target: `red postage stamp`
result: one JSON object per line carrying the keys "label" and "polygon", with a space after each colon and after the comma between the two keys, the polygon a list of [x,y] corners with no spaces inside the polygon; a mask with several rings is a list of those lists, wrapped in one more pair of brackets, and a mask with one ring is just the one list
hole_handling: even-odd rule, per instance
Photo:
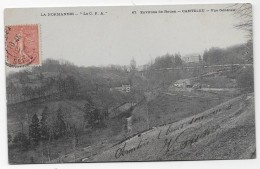
{"label": "red postage stamp", "polygon": [[6,61],[6,65],[12,67],[34,66],[37,66],[41,64],[40,51],[40,41],[39,39],[40,35],[40,31],[38,23],[33,25],[18,25],[6,26],[5,29],[5,39]]}

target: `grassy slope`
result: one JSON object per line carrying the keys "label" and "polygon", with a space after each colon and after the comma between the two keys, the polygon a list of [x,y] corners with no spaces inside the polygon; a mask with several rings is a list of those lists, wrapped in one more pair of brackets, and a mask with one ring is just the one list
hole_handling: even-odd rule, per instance
{"label": "grassy slope", "polygon": [[[184,128],[166,134],[168,129],[169,125],[158,127],[139,136],[136,136],[127,140],[96,156],[89,160],[100,161],[108,161],[112,160],[119,161],[133,161],[168,160],[195,160],[218,159],[236,159],[255,158],[255,132],[254,109],[254,97],[250,96],[247,101],[243,100],[238,100],[232,103],[232,107],[228,109],[223,108],[217,115],[214,115],[189,125],[184,125]],[[150,143],[137,150],[125,154],[116,159],[114,156],[118,149],[123,147],[126,145],[125,150],[129,150],[139,144],[141,140],[143,144],[148,141]],[[198,140],[192,140],[195,141],[181,149],[179,143],[185,143],[182,141],[188,141],[195,138],[199,135]],[[173,128],[191,120],[192,118],[184,119],[176,123],[171,124],[171,128]],[[166,139],[173,139],[171,143],[170,151],[166,151],[165,144]],[[210,132],[206,134],[202,134],[206,131]],[[205,112],[195,117],[205,114]],[[184,133],[181,136],[180,133]],[[174,140],[179,139],[175,142]]]}
{"label": "grassy slope", "polygon": [[204,95],[202,94],[201,98],[195,97],[191,98],[187,97],[173,96],[160,94],[157,98],[153,100],[148,103],[148,107],[150,122],[150,126],[155,126],[169,123],[170,122],[175,122],[187,117],[197,114],[217,105],[231,97],[222,97],[218,99],[216,95],[210,94],[209,93]]}
{"label": "grassy slope", "polygon": [[203,140],[199,142],[195,146],[188,148],[188,150],[175,154],[170,155],[165,158],[167,160],[195,160],[218,159],[242,159],[247,158],[245,159],[255,158],[255,127],[254,102],[254,98],[250,98],[247,102],[245,108],[234,116],[226,121],[226,122],[221,124],[222,129],[214,134],[209,138]]}

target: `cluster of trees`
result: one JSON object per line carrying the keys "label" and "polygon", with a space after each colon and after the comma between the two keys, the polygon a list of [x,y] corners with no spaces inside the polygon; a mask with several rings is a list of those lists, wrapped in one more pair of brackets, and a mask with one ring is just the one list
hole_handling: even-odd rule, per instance
{"label": "cluster of trees", "polygon": [[[40,80],[38,78],[36,82],[32,82],[33,86],[29,84],[32,84],[30,83],[24,84],[15,86],[13,82],[9,82],[7,85],[7,94],[16,94],[20,93],[24,96],[26,96],[30,98],[40,97],[48,95],[55,93],[63,93],[70,96],[77,95],[77,93],[79,89],[79,83],[73,76],[69,76],[63,77],[60,74],[58,77],[54,78],[53,77]],[[39,84],[38,86],[34,84]]]}
{"label": "cluster of trees", "polygon": [[240,4],[236,4],[232,7],[235,8],[236,8],[236,10],[234,14],[236,17],[240,18],[240,22],[235,25],[236,28],[239,29],[246,31],[248,33],[248,37],[251,42],[252,38],[253,30],[253,26],[252,9],[252,4],[248,3],[242,3]]}
{"label": "cluster of trees", "polygon": [[168,54],[168,53],[162,56],[156,57],[153,64],[150,66],[155,69],[166,68],[171,68],[175,67],[182,66],[182,62],[181,55],[179,54]]}
{"label": "cluster of trees", "polygon": [[150,90],[157,89],[161,87],[165,87],[175,81],[181,78],[181,70],[174,70],[170,71],[168,70],[164,70],[164,68],[178,68],[183,67],[184,64],[181,58],[181,55],[176,53],[177,54],[167,54],[160,56],[156,57],[155,59],[150,62],[146,72],[145,73],[145,77],[147,78],[143,82],[141,78],[138,83],[139,83],[141,87],[145,90]]}
{"label": "cluster of trees", "polygon": [[212,48],[208,50],[205,51],[203,55],[203,59],[206,64],[223,64],[244,63],[252,63],[253,61],[253,26],[252,9],[252,5],[249,3],[243,3],[239,4],[235,4],[229,7],[231,8],[235,8],[234,16],[238,18],[240,21],[234,25],[235,28],[246,32],[247,36],[247,42],[246,44],[240,45],[235,46],[224,49],[216,48]]}
{"label": "cluster of trees", "polygon": [[[41,96],[44,92],[48,92],[51,90],[56,91],[54,90],[72,95],[78,93],[82,91],[86,91],[96,93],[100,90],[108,90],[112,87],[119,86],[116,84],[127,84],[131,83],[132,76],[133,74],[129,72],[131,66],[131,70],[136,70],[136,63],[134,59],[131,62],[130,66],[110,65],[101,67],[80,67],[76,66],[71,63],[64,61],[59,61],[51,59],[46,59],[40,67],[35,67],[30,70],[25,70],[8,75],[7,80],[9,82],[7,86],[8,94],[12,91],[17,94],[17,90],[18,91],[27,96],[31,96],[36,97],[39,95]],[[20,79],[18,84],[11,84],[13,83],[18,83],[14,79]],[[35,86],[35,84],[39,84],[39,86]]]}
{"label": "cluster of trees", "polygon": [[84,106],[84,112],[85,112],[84,116],[84,120],[88,123],[89,127],[94,128],[94,127],[98,127],[99,125],[103,124],[104,120],[108,118],[108,111],[107,107],[106,109],[100,109],[94,106],[92,102],[92,104],[88,102]]}
{"label": "cluster of trees", "polygon": [[243,45],[238,45],[230,47],[225,49],[213,47],[208,50],[205,50],[203,56],[203,62],[209,65],[228,64],[236,64],[247,63],[247,61],[245,59],[245,55],[247,55],[247,47],[244,43]]}
{"label": "cluster of trees", "polygon": [[65,73],[69,73],[69,69],[71,69],[73,72],[76,67],[74,64],[67,61],[61,60],[50,59],[46,59],[46,61],[45,59],[40,67],[34,67],[32,70],[32,72],[38,73],[47,72],[54,72]]}
{"label": "cluster of trees", "polygon": [[233,8],[236,8],[236,11],[234,12],[234,16],[240,19],[240,22],[234,25],[236,29],[238,29],[246,32],[247,36],[247,40],[248,40],[246,44],[247,51],[246,52],[245,59],[249,62],[253,62],[253,29],[252,4],[248,3],[240,3],[242,4],[237,4],[233,5]]}
{"label": "cluster of trees", "polygon": [[61,108],[58,109],[56,113],[57,113],[56,117],[52,123],[52,125],[49,118],[48,120],[48,111],[49,113],[48,107],[45,107],[41,115],[41,116],[40,120],[36,114],[32,116],[30,125],[29,126],[29,131],[28,135],[26,134],[22,131],[16,134],[13,139],[9,133],[8,137],[8,141],[9,143],[13,143],[14,145],[22,150],[27,150],[30,145],[33,146],[37,146],[41,142],[47,141],[49,142],[53,139],[57,139],[62,137],[68,134],[67,125],[63,114]]}

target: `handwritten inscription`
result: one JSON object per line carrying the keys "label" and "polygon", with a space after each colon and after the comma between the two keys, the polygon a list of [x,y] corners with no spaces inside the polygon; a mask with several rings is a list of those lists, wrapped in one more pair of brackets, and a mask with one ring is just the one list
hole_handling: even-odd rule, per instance
{"label": "handwritten inscription", "polygon": [[[165,154],[184,149],[187,147],[190,147],[197,142],[198,142],[209,135],[215,132],[221,126],[217,125],[216,126],[212,126],[205,129],[201,130],[202,126],[196,127],[191,127],[184,130],[180,133],[169,138],[164,138],[170,133],[166,132],[163,136],[161,133],[163,133],[160,131],[156,139],[163,142],[160,152],[164,152]],[[146,141],[141,140],[136,146],[127,149],[127,143],[124,143],[122,147],[118,148],[115,153],[115,158],[117,159],[123,156],[132,154],[138,150],[147,146],[152,142],[148,141],[150,140]],[[165,140],[160,140],[163,139]],[[155,141],[157,140],[152,140]]]}
{"label": "handwritten inscription", "polygon": [[167,138],[164,140],[164,144],[161,151],[165,151],[165,153],[167,153],[184,149],[189,146],[190,147],[195,143],[201,140],[207,136],[215,132],[220,126],[216,125],[218,126],[213,126],[206,129],[201,132],[198,132],[199,129],[200,131],[201,126],[199,127],[192,127],[187,129],[183,131],[179,134],[178,135],[171,138]]}
{"label": "handwritten inscription", "polygon": [[[204,128],[202,124],[199,124],[200,122],[210,118],[221,112],[232,109],[232,104],[225,104],[227,105],[220,106],[212,110],[208,113],[198,116],[196,116],[176,126],[174,123],[170,124],[165,130],[160,129],[158,135],[154,137],[156,138],[151,138],[148,140],[142,140],[136,145],[132,147],[130,145],[130,143],[124,143],[123,146],[118,148],[115,153],[115,158],[117,159],[123,156],[129,155],[133,153],[142,148],[144,148],[149,145],[153,142],[161,142],[162,148],[161,146],[160,152],[167,154],[176,151],[182,150],[188,147],[190,147],[204,138],[217,131],[220,127],[219,125],[205,127]],[[196,124],[196,127],[190,125],[195,124],[193,123],[198,123],[199,125]],[[127,148],[129,145],[131,148]],[[182,131],[180,132],[178,134],[178,131]]]}
{"label": "handwritten inscription", "polygon": [[115,158],[118,158],[122,156],[131,154],[141,148],[144,147],[149,144],[149,141],[144,142],[141,140],[138,145],[132,148],[128,149],[126,149],[126,142],[122,148],[119,148],[117,149],[115,154]]}

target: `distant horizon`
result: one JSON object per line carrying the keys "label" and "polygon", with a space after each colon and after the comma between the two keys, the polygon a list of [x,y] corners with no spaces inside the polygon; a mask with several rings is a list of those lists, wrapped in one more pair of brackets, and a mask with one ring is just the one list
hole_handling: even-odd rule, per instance
{"label": "distant horizon", "polygon": [[[222,47],[213,46],[209,48],[205,48],[205,50],[201,53],[190,53],[183,55],[179,52],[173,53],[166,53],[162,54],[159,56],[152,58],[152,62],[153,61],[158,57],[165,56],[167,54],[173,55],[177,53],[178,54],[180,54],[182,59],[183,59],[183,57],[190,55],[194,55],[196,54],[201,55],[202,59],[203,57],[204,51],[213,48],[227,49],[228,48],[237,46],[241,45],[245,45],[247,42],[243,43],[236,44],[229,46],[221,48]],[[46,59],[42,60],[42,63],[47,60],[50,59],[55,60],[61,62],[68,62],[78,67],[82,67],[86,68],[91,67],[108,67],[113,65],[120,66],[128,66],[130,65],[130,61],[129,64],[119,65],[121,64],[116,64],[98,65],[90,65],[86,66],[82,65],[78,65],[74,63],[69,61],[62,58],[52,58],[48,57],[50,58],[44,58]],[[16,68],[14,69],[16,70],[12,69],[13,70],[7,69],[11,67],[6,66],[6,74],[9,75],[13,73],[15,73],[21,71],[28,70],[34,67],[35,66],[27,67]],[[144,64],[138,64],[138,62],[136,62],[136,66],[143,66],[149,64],[149,63],[151,60]],[[134,57],[133,57],[134,59],[136,58]]]}

